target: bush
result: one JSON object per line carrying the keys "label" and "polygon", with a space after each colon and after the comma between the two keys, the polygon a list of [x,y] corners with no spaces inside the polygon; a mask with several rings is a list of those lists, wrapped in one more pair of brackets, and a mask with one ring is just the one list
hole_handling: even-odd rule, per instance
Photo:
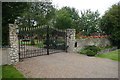
{"label": "bush", "polygon": [[86,54],[88,55],[86,56],[94,56],[98,53],[96,53],[91,50],[87,50]]}
{"label": "bush", "polygon": [[100,47],[97,47],[94,45],[90,46],[86,46],[85,49],[86,50],[90,50],[96,53],[101,50],[98,48]]}
{"label": "bush", "polygon": [[80,50],[80,54],[86,54],[88,56],[95,56],[96,55],[98,51],[100,51],[99,47],[97,47],[93,45],[91,46],[87,46],[83,49]]}
{"label": "bush", "polygon": [[98,53],[93,52],[92,50],[86,49],[82,49],[81,51],[80,49],[80,54],[86,54],[88,56],[94,56]]}
{"label": "bush", "polygon": [[87,50],[83,49],[81,49],[79,53],[82,54],[86,54],[87,52]]}

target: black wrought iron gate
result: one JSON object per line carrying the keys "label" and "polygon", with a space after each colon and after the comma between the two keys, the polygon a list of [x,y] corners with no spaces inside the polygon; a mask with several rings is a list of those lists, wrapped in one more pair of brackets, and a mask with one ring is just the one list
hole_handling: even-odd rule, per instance
{"label": "black wrought iron gate", "polygon": [[19,40],[19,57],[20,59],[33,57],[43,55],[48,55],[52,53],[57,53],[62,51],[66,51],[66,32],[64,30],[60,30],[52,27],[46,26],[42,26],[40,27],[19,27],[19,36],[18,34]]}

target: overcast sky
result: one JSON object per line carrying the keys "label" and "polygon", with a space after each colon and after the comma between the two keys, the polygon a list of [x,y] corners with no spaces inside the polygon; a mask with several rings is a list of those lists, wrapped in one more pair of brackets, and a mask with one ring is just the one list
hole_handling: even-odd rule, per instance
{"label": "overcast sky", "polygon": [[81,10],[92,9],[90,10],[94,11],[98,10],[101,15],[103,15],[105,11],[109,9],[112,5],[119,2],[120,0],[52,0],[53,4],[59,9],[64,6],[74,7],[75,8],[79,11]]}

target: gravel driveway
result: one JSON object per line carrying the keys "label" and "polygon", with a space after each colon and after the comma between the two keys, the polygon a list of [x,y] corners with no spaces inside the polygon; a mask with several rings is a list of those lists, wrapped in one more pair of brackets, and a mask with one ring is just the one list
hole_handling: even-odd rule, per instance
{"label": "gravel driveway", "polygon": [[48,55],[40,56],[26,59],[22,62],[20,62],[14,66],[18,69],[27,77],[32,78],[118,78],[118,62],[116,61],[111,60],[107,59],[92,57],[90,57],[83,55],[75,53],[67,53],[61,52],[63,53],[59,53]]}

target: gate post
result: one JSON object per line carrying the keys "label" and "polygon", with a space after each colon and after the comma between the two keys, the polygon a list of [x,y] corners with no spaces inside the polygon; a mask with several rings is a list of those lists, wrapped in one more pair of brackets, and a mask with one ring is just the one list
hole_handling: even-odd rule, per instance
{"label": "gate post", "polygon": [[76,30],[74,29],[68,29],[66,30],[67,36],[67,52],[74,52],[74,48],[75,42],[76,41],[75,36]]}
{"label": "gate post", "polygon": [[19,47],[18,38],[17,30],[18,26],[14,24],[9,24],[9,36],[10,46],[10,50],[9,54],[10,58],[11,62],[10,60],[11,64],[13,64],[19,62],[19,53],[18,55],[19,51]]}

